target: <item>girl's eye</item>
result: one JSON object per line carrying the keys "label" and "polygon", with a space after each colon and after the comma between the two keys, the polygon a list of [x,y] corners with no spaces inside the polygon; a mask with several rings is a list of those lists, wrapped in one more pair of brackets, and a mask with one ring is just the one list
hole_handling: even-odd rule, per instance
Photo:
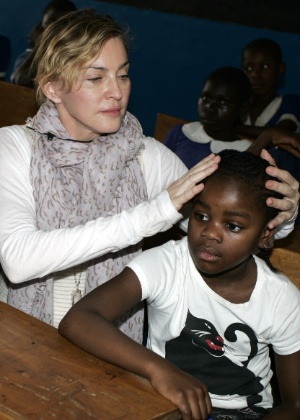
{"label": "girl's eye", "polygon": [[268,64],[263,64],[262,67],[263,70],[267,70],[269,68]]}
{"label": "girl's eye", "polygon": [[241,232],[240,231],[242,228],[239,226],[233,223],[228,223],[227,226],[229,230],[235,233]]}
{"label": "girl's eye", "polygon": [[205,95],[202,95],[204,96],[200,96],[202,97],[200,98],[203,103],[209,103],[210,101],[209,97]]}
{"label": "girl's eye", "polygon": [[228,106],[229,105],[229,101],[225,99],[224,99],[220,101],[220,104],[223,106]]}
{"label": "girl's eye", "polygon": [[208,216],[205,214],[200,213],[196,213],[195,215],[198,220],[201,221],[206,221],[208,220]]}
{"label": "girl's eye", "polygon": [[249,73],[253,71],[253,66],[247,65],[249,66],[244,66],[243,69],[246,73]]}

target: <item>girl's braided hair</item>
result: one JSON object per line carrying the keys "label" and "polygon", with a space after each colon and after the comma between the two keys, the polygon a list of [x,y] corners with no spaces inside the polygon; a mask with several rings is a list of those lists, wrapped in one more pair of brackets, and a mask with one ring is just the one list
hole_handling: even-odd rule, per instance
{"label": "girl's braided hair", "polygon": [[[221,160],[218,166],[218,170],[209,177],[219,178],[233,184],[237,185],[240,190],[246,191],[249,196],[256,197],[257,207],[265,213],[265,224],[276,217],[279,212],[279,210],[273,207],[269,207],[266,203],[267,197],[272,197],[282,199],[282,195],[266,188],[265,184],[267,180],[274,180],[278,181],[279,180],[267,174],[266,169],[270,164],[265,160],[258,156],[246,151],[242,152],[236,150],[226,149],[219,153]],[[268,251],[265,249],[260,249],[260,257],[265,260],[268,265],[273,271],[277,271],[270,261]]]}

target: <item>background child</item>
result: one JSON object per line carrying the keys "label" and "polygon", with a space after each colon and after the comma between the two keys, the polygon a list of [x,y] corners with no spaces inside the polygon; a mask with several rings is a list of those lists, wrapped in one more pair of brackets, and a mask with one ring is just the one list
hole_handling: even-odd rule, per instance
{"label": "background child", "polygon": [[76,10],[76,6],[69,0],[51,0],[44,8],[41,20],[37,25],[33,27],[28,36],[28,41],[29,47],[22,53],[18,56],[15,62],[10,79],[12,83],[32,88],[34,88],[34,81],[33,83],[34,75],[30,74],[30,69],[34,56],[34,47],[38,42],[42,33],[46,28],[50,24],[70,12]]}
{"label": "background child", "polygon": [[238,150],[246,150],[251,145],[251,141],[247,140],[241,140],[236,134],[235,129],[238,123],[241,123],[241,118],[246,115],[251,89],[250,84],[247,78],[241,70],[233,67],[221,67],[210,74],[204,84],[198,103],[198,109],[199,121],[174,126],[170,131],[164,141],[165,145],[180,157],[187,167],[190,168],[197,162],[210,154],[211,152],[218,153],[222,150],[230,148]]}
{"label": "background child", "polygon": [[[295,132],[299,130],[300,114],[300,99],[299,95],[291,94],[280,96],[277,92],[278,86],[284,75],[286,68],[282,60],[282,52],[280,47],[275,41],[268,39],[262,38],[254,40],[245,46],[242,53],[242,66],[245,73],[249,79],[251,86],[251,97],[249,105],[249,113],[243,125],[238,124],[237,131],[239,134],[248,138],[257,138],[266,128],[273,127],[290,132]],[[287,170],[300,182],[300,162],[299,157],[279,148],[269,150],[279,168]],[[300,215],[295,223],[300,224]]]}
{"label": "background child", "polygon": [[[265,188],[267,162],[249,153],[227,150],[220,153],[221,159],[218,170],[205,180],[205,188],[195,199],[190,216],[188,237],[176,242],[171,241],[160,247],[146,251],[130,262],[123,272],[109,282],[92,291],[71,309],[60,324],[59,332],[86,351],[149,379],[155,389],[178,406],[184,419],[206,419],[211,412],[213,419],[252,419],[264,417],[271,419],[300,419],[300,292],[283,274],[273,272],[268,263],[255,256],[259,249],[266,249],[275,232],[268,228],[268,222],[277,211],[266,205],[266,198],[273,193]],[[135,343],[113,326],[114,319],[142,299],[147,299],[149,320],[148,349]],[[282,402],[280,406],[272,410],[273,403],[270,382],[272,375],[269,356],[269,344],[273,346]]]}
{"label": "background child", "polygon": [[242,52],[242,67],[250,82],[251,86],[251,99],[249,107],[249,112],[244,124],[238,127],[238,132],[247,138],[257,138],[266,127],[275,127],[293,132],[299,128],[300,114],[300,99],[299,95],[291,94],[280,96],[277,92],[278,86],[285,72],[286,68],[282,60],[282,52],[280,46],[275,42],[269,39],[263,38],[254,40],[245,46]]}

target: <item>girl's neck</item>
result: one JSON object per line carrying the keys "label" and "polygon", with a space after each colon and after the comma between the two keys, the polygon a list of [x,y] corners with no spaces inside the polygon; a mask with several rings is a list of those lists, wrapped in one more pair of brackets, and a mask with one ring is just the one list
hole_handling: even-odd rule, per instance
{"label": "girl's neck", "polygon": [[204,130],[208,136],[216,140],[220,140],[225,142],[229,142],[233,141],[238,140],[238,138],[234,130],[230,127],[230,128],[218,131],[214,131],[210,132],[210,131],[203,127]]}
{"label": "girl's neck", "polygon": [[276,97],[277,95],[276,91],[272,91],[274,90],[271,91],[264,94],[258,95],[253,95],[250,102],[250,110],[254,107],[259,107],[263,109],[267,107]]}
{"label": "girl's neck", "polygon": [[257,267],[253,255],[249,259],[238,266],[226,272],[214,276],[210,276],[204,273],[200,273],[207,285],[218,295],[232,303],[238,304],[248,302],[254,289],[257,278]]}
{"label": "girl's neck", "polygon": [[277,96],[275,91],[264,95],[254,96],[252,99],[250,103],[249,110],[250,119],[252,124],[255,125],[256,120],[266,108],[274,99]]}

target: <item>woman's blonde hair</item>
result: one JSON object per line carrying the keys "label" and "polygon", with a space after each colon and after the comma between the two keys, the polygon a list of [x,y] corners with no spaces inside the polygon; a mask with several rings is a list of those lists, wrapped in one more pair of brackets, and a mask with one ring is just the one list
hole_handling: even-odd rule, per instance
{"label": "woman's blonde hair", "polygon": [[70,13],[49,25],[43,33],[37,47],[32,67],[33,74],[36,74],[35,81],[37,93],[37,100],[39,104],[43,103],[46,98],[41,88],[48,82],[58,80],[62,81],[64,87],[68,92],[79,78],[79,74],[86,64],[97,56],[108,39],[119,37],[128,53],[128,31],[123,28],[118,24],[109,16],[102,16],[92,9],[82,9]]}

